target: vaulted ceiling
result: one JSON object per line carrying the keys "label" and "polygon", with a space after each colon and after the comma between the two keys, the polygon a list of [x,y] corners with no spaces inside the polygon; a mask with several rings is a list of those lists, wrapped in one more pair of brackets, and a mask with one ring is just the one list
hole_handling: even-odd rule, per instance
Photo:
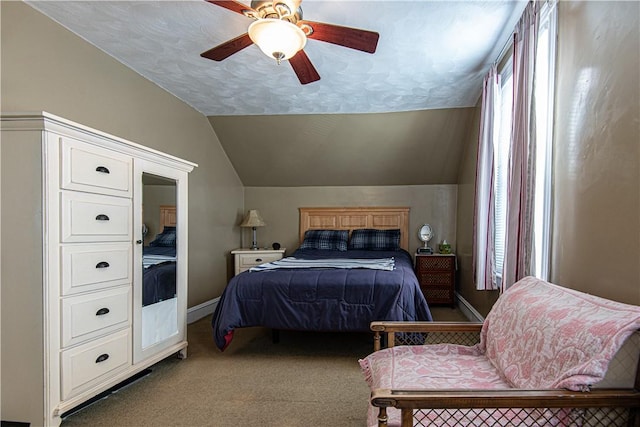
{"label": "vaulted ceiling", "polygon": [[389,113],[359,114],[351,115],[335,114],[292,116],[217,116],[209,118],[243,183],[248,186],[310,186],[337,186],[344,185],[363,186],[441,184],[455,184],[467,130],[472,122],[474,110],[469,108]]}
{"label": "vaulted ceiling", "polygon": [[483,75],[501,52],[527,2],[523,0],[412,1],[306,0],[302,3],[303,19],[371,30],[381,34],[376,53],[370,54],[309,38],[304,50],[322,79],[302,86],[286,60],[279,65],[253,45],[219,62],[200,57],[200,53],[246,32],[251,19],[203,0],[172,1],[27,1],[30,5],[207,116],[245,186],[352,185],[389,185],[454,183],[466,129],[472,125],[471,110],[479,98]]}

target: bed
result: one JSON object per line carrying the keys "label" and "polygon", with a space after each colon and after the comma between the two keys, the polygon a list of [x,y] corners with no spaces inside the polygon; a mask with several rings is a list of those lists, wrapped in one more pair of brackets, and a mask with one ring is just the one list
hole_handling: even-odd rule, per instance
{"label": "bed", "polygon": [[159,209],[159,227],[160,232],[147,244],[143,248],[143,267],[146,268],[152,265],[161,263],[167,261],[176,261],[176,207],[173,205],[161,205]]}
{"label": "bed", "polygon": [[175,328],[175,321],[177,314],[176,281],[176,225],[175,206],[160,206],[160,231],[148,245],[143,247],[143,287],[142,294],[143,316],[142,340],[143,348],[156,342],[158,337],[169,336]]}
{"label": "bed", "polygon": [[255,267],[232,278],[222,295],[212,318],[213,335],[216,346],[221,350],[228,348],[236,328],[260,326],[278,330],[368,332],[371,320],[426,321],[433,320],[413,269],[413,260],[408,251],[408,224],[409,208],[370,207],[366,208],[300,208],[300,246],[293,254],[281,260]]}

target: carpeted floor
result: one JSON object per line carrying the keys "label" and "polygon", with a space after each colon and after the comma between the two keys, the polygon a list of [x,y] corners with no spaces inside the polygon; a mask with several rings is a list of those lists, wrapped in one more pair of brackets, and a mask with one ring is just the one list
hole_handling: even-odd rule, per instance
{"label": "carpeted floor", "polygon": [[[281,332],[279,344],[273,344],[270,331],[263,328],[237,329],[232,343],[223,354],[215,347],[211,337],[210,316],[188,326],[188,357],[184,360],[169,358],[153,366],[151,374],[64,419],[62,427],[85,426],[279,426],[363,426],[365,422],[369,390],[362,377],[357,360],[372,352],[372,334]],[[460,311],[447,308],[433,307],[434,320],[466,320]]]}

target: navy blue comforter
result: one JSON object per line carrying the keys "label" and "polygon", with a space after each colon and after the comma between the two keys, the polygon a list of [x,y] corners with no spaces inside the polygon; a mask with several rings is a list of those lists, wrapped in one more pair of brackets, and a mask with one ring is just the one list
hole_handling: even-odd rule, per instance
{"label": "navy blue comforter", "polygon": [[364,269],[333,269],[329,268],[285,269],[256,272],[244,272],[232,278],[222,295],[212,319],[214,342],[223,351],[231,342],[235,328],[261,326],[278,329],[322,331],[369,331],[369,323],[375,320],[400,321],[417,321],[432,320],[430,312],[415,275],[411,255],[405,251],[369,251],[359,250],[339,251],[317,250],[298,250],[291,256],[308,259],[333,258],[395,258],[395,269],[391,271]]}
{"label": "navy blue comforter", "polygon": [[169,299],[176,297],[176,261],[168,261],[149,266],[143,272],[143,306],[145,306]]}

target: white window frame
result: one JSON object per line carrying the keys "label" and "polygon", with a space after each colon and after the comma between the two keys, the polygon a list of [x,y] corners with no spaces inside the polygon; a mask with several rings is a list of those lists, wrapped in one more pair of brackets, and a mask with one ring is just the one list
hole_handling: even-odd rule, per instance
{"label": "white window frame", "polygon": [[[546,2],[541,6],[538,33],[538,42],[536,58],[536,81],[534,85],[536,100],[536,171],[534,207],[534,246],[532,252],[531,274],[543,280],[549,280],[550,274],[552,215],[552,200],[553,159],[555,72],[557,29],[557,13],[556,0]],[[546,49],[546,65],[539,58]],[[539,37],[546,32],[546,37]]]}

